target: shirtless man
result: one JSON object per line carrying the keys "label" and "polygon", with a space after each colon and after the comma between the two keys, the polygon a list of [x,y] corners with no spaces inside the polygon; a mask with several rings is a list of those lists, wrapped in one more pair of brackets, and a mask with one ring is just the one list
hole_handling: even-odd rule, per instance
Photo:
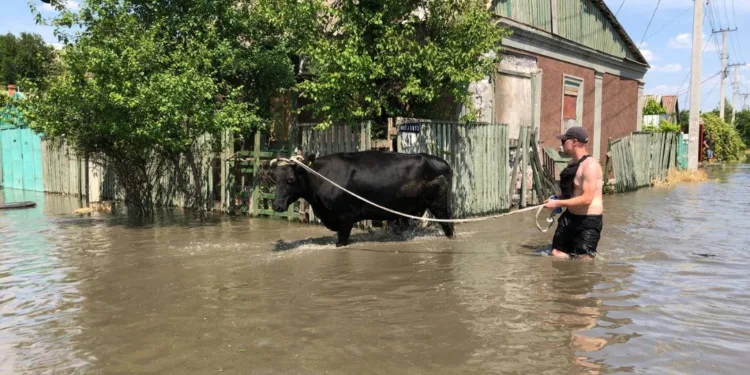
{"label": "shirtless man", "polygon": [[600,164],[593,157],[589,156],[586,147],[588,140],[588,133],[581,127],[572,127],[563,134],[556,137],[561,140],[563,149],[574,160],[560,173],[561,196],[556,200],[549,200],[545,202],[545,207],[553,210],[559,207],[566,208],[565,212],[560,216],[552,245],[552,255],[565,258],[578,257],[591,259],[595,257],[603,223],[602,219],[603,209],[602,197],[603,179],[603,173]]}

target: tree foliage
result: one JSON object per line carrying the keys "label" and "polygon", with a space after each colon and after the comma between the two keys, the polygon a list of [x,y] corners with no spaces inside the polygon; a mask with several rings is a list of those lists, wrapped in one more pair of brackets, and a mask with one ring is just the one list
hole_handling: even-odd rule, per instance
{"label": "tree foliage", "polygon": [[205,139],[217,139],[226,131],[242,134],[267,127],[273,117],[271,102],[282,94],[294,89],[313,101],[308,108],[325,119],[326,123],[429,114],[424,111],[447,98],[468,103],[468,84],[493,73],[500,41],[507,32],[493,25],[484,2],[476,0],[342,0],[334,2],[315,0],[81,0],[77,12],[66,9],[64,0],[51,0],[57,15],[46,21],[30,0],[29,4],[38,22],[55,25],[55,34],[65,46],[60,53],[61,73],[40,83],[27,109],[33,126],[50,138],[63,139],[82,154],[108,161],[125,190],[126,204],[135,212],[150,214],[155,181],[165,165],[186,160],[195,185],[195,208],[203,209],[200,186],[205,177],[200,158]]}
{"label": "tree foliage", "polygon": [[46,44],[40,35],[23,32],[17,37],[13,34],[0,35],[0,84],[18,84],[25,79],[37,85],[43,84],[46,77],[54,75],[57,70],[56,58],[56,54],[53,47]]}
{"label": "tree foliage", "polygon": [[723,121],[714,113],[706,113],[701,116],[704,122],[704,130],[707,136],[713,140],[714,156],[720,160],[726,162],[734,162],[744,160],[746,146],[743,142],[737,130],[731,125]]}
{"label": "tree foliage", "polygon": [[[233,0],[188,0],[177,2],[153,0],[83,0],[77,14],[60,7],[61,12],[53,21],[63,42],[69,43],[60,57],[65,71],[51,82],[50,89],[40,94],[32,111],[36,127],[48,137],[65,139],[83,154],[104,156],[116,170],[118,181],[132,181],[131,187],[126,186],[126,204],[136,212],[150,214],[153,205],[150,198],[154,186],[149,170],[155,159],[177,160],[185,156],[193,173],[198,197],[203,177],[197,156],[203,151],[195,149],[206,134],[217,140],[224,131],[246,134],[251,130],[263,127],[269,111],[269,99],[295,84],[295,70],[289,55],[294,46],[287,40],[294,36],[284,31],[286,20],[273,10],[286,2],[274,0],[245,1]],[[67,26],[77,26],[83,32],[71,33]],[[203,209],[203,200],[195,199],[196,208]]]}
{"label": "tree foliage", "polygon": [[677,133],[681,132],[681,126],[677,124],[672,123],[666,120],[662,119],[657,127],[651,125],[647,125],[643,127],[643,131],[658,132],[672,132]]}
{"label": "tree foliage", "polygon": [[310,99],[312,103],[304,107],[324,119],[324,125],[333,122],[354,122],[371,119],[383,122],[386,117],[401,116],[413,117],[443,99],[454,100],[464,104],[468,103],[468,84],[493,73],[501,39],[509,32],[491,23],[491,15],[481,0],[342,0],[320,10],[325,26],[323,35],[302,48],[302,54],[309,63],[310,78],[299,85],[301,95]]}
{"label": "tree foliage", "polygon": [[666,114],[667,112],[665,108],[658,103],[652,98],[649,98],[647,103],[643,111],[643,115],[655,115]]}
{"label": "tree foliage", "polygon": [[744,110],[737,112],[735,123],[735,127],[740,135],[745,145],[750,145],[750,110],[746,109],[742,109]]}

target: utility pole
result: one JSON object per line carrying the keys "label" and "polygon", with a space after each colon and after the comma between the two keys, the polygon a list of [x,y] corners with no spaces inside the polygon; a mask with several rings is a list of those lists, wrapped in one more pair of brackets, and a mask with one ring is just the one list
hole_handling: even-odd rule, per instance
{"label": "utility pole", "polygon": [[746,93],[742,93],[744,94],[739,94],[743,96],[743,101],[742,110],[744,110],[746,106],[746,102],[747,98],[750,94]]}
{"label": "utility pole", "polygon": [[724,106],[725,98],[725,78],[727,70],[727,48],[726,44],[727,32],[737,31],[737,28],[731,29],[727,28],[727,29],[712,30],[712,33],[715,34],[721,32],[722,34],[722,42],[721,65],[722,65],[720,77],[721,78],[720,89],[720,101],[719,105],[720,109],[720,117],[723,122],[725,118],[725,104]]}
{"label": "utility pole", "polygon": [[740,64],[731,64],[727,67],[734,67],[733,91],[733,99],[732,104],[733,110],[731,123],[734,124],[737,110],[736,109],[737,102],[737,98],[739,91],[738,70],[739,66],[743,66],[747,64],[742,63]]}
{"label": "utility pole", "polygon": [[690,107],[689,118],[688,170],[697,170],[698,164],[700,120],[700,85],[702,42],[702,27],[704,7],[703,0],[694,1],[693,29],[692,38],[692,50],[691,73],[690,88],[689,109]]}

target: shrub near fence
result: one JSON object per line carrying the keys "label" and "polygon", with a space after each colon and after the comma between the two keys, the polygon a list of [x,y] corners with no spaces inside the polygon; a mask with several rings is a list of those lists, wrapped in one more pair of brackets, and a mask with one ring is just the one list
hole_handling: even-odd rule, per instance
{"label": "shrub near fence", "polygon": [[678,147],[678,138],[676,133],[662,133],[635,132],[629,135],[610,142],[608,148],[608,157],[612,161],[615,177],[615,192],[619,193],[636,190],[642,187],[649,186],[655,181],[663,180],[667,174],[668,170],[675,167]]}

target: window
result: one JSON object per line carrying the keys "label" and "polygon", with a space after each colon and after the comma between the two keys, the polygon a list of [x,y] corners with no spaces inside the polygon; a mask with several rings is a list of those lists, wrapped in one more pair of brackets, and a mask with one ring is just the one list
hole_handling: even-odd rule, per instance
{"label": "window", "polygon": [[563,89],[561,127],[562,133],[572,126],[582,126],[583,88],[583,80],[575,77],[564,75],[563,78]]}

